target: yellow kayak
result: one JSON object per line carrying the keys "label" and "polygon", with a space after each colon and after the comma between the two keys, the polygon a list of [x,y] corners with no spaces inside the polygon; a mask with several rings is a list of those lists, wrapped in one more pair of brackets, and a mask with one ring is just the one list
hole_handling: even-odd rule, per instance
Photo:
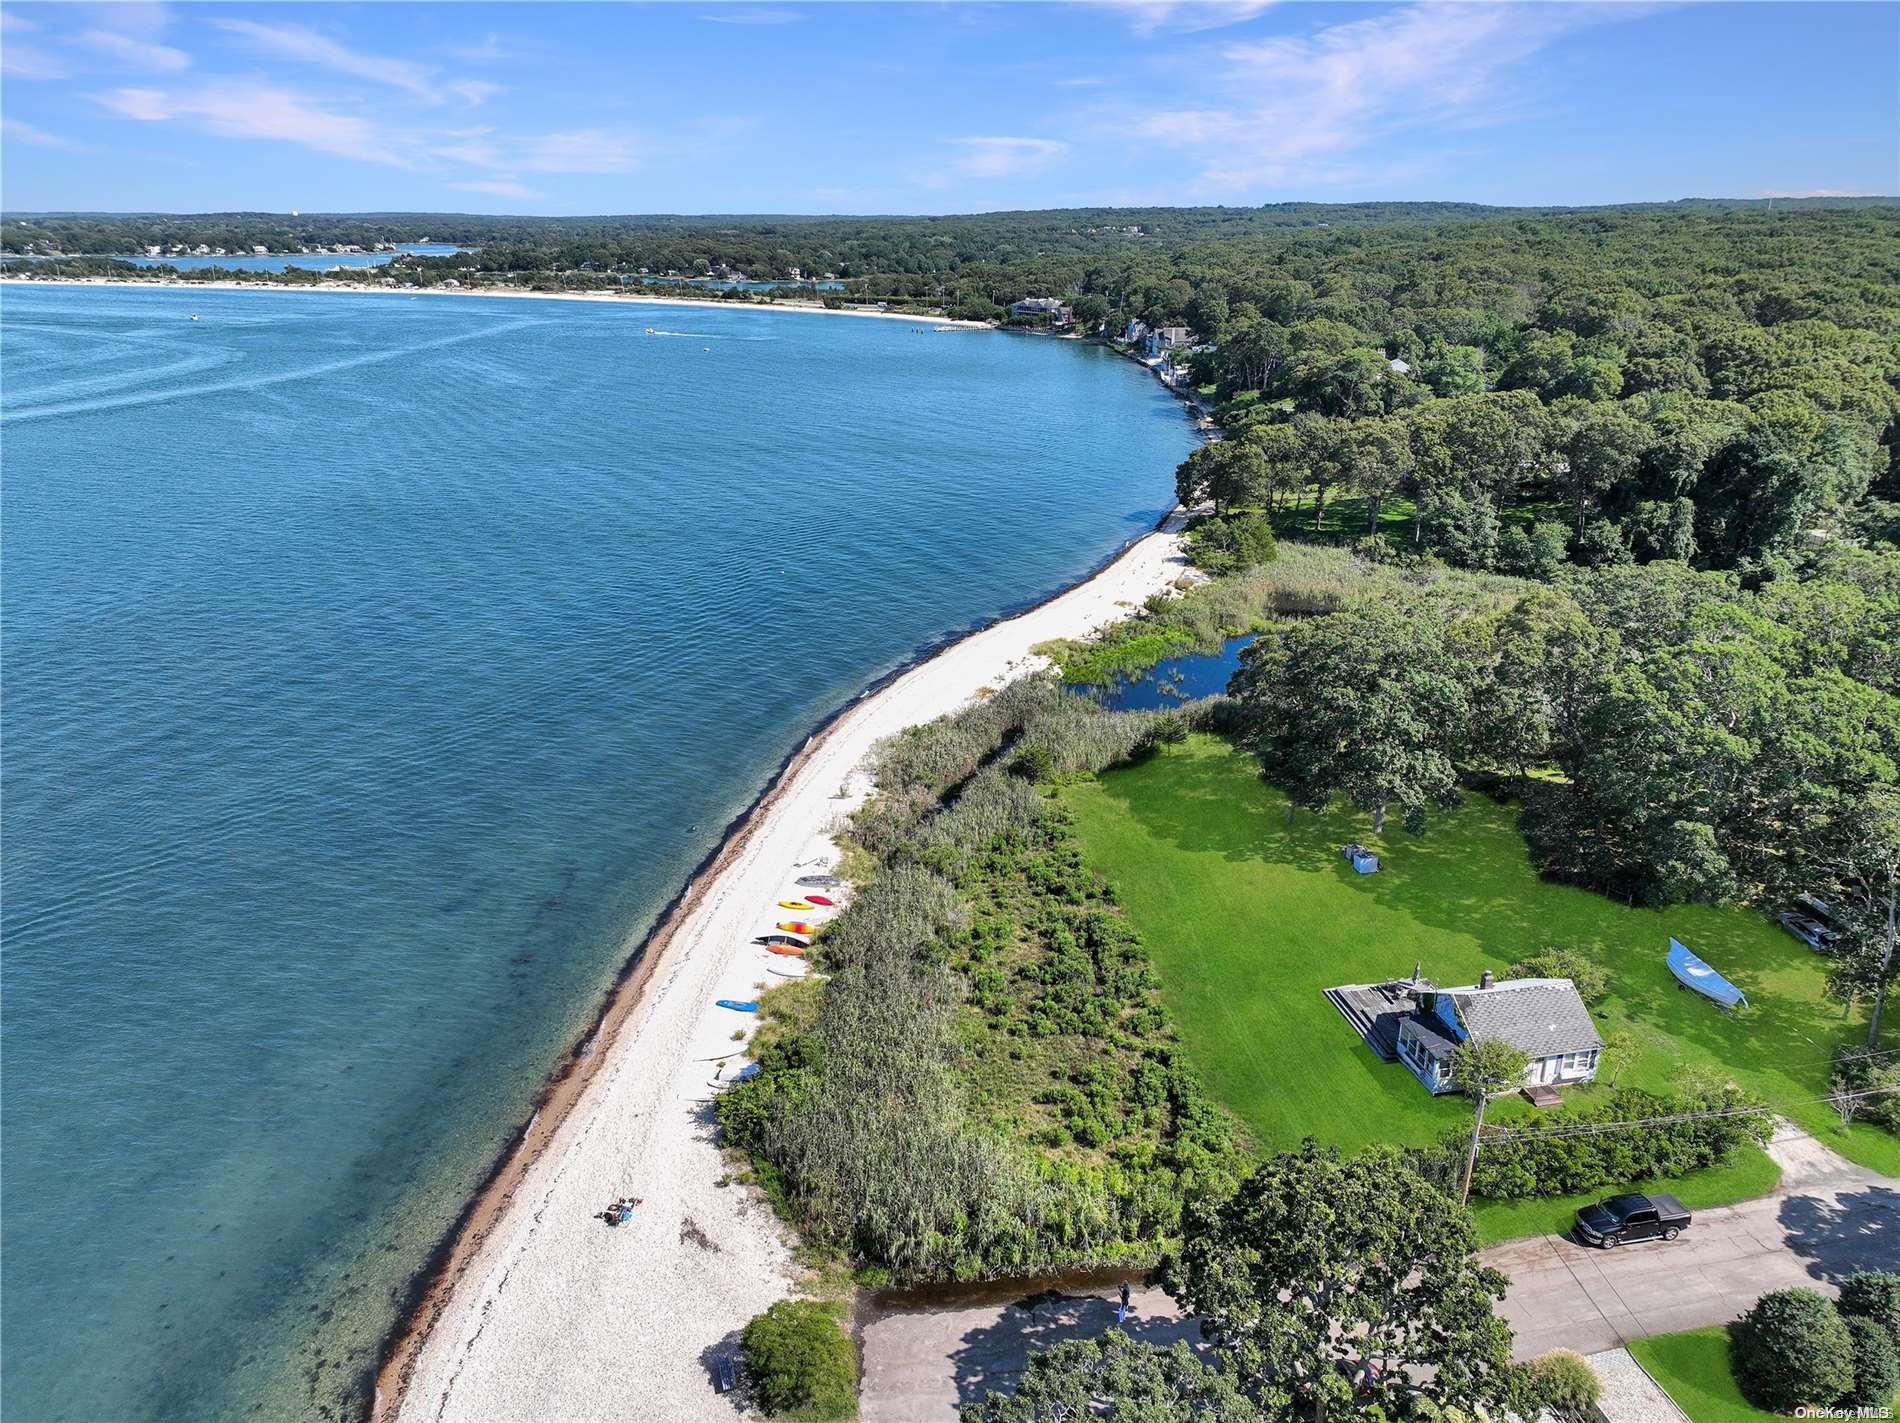
{"label": "yellow kayak", "polygon": [[809,910],[817,907],[810,902],[803,900],[781,900],[777,902],[780,907],[792,910]]}

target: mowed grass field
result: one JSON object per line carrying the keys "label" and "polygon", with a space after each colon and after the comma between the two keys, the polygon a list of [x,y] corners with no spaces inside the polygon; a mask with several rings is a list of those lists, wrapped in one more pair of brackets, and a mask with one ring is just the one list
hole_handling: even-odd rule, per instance
{"label": "mowed grass field", "polygon": [[[1824,1102],[1834,1044],[1865,1034],[1865,1017],[1824,994],[1826,963],[1757,911],[1699,906],[1635,910],[1583,889],[1545,883],[1533,872],[1511,808],[1473,794],[1415,838],[1392,824],[1383,840],[1371,835],[1368,816],[1338,812],[1288,815],[1285,796],[1259,779],[1256,760],[1216,737],[1197,735],[1144,763],[1062,789],[1089,861],[1109,880],[1145,940],[1188,1056],[1210,1090],[1246,1124],[1262,1151],[1291,1147],[1307,1135],[1351,1149],[1381,1142],[1427,1144],[1468,1123],[1470,1107],[1458,1096],[1433,1099],[1401,1064],[1379,1062],[1322,994],[1326,987],[1409,975],[1415,966],[1442,985],[1467,984],[1547,945],[1582,950],[1610,970],[1610,996],[1591,1011],[1606,1040],[1629,1039],[1620,1065],[1606,1055],[1602,1078],[1665,1092],[1687,1067],[1706,1067],[1750,1089],[1844,1154],[1883,1173],[1900,1174],[1900,1140],[1870,1125],[1843,1131]],[[1664,961],[1673,934],[1745,990],[1752,1007],[1734,1016],[1677,987]],[[1773,1185],[1772,1167],[1757,1160],[1714,1172],[1691,1206],[1760,1193]],[[1337,851],[1355,838],[1382,855],[1382,872],[1359,877]],[[1492,1239],[1543,1227],[1531,1210],[1518,1228],[1487,1224]],[[1498,1119],[1531,1110],[1514,1097],[1493,1108]],[[1571,1102],[1585,1101],[1600,1088],[1568,1093]]]}
{"label": "mowed grass field", "polygon": [[1755,1423],[1785,1416],[1754,1407],[1743,1397],[1730,1369],[1728,1330],[1722,1325],[1635,1340],[1628,1347],[1637,1360],[1694,1423]]}

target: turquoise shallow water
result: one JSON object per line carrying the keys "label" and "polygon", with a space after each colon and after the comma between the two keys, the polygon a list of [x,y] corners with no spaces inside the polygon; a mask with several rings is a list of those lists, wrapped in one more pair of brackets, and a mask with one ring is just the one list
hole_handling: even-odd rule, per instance
{"label": "turquoise shallow water", "polygon": [[816,719],[929,644],[1070,581],[1155,520],[1192,435],[1171,398],[1135,366],[1078,344],[801,314],[397,296],[9,287],[0,292],[0,657],[4,662],[4,989],[4,1413],[31,1420],[305,1418],[346,1409],[404,1289],[641,930]]}

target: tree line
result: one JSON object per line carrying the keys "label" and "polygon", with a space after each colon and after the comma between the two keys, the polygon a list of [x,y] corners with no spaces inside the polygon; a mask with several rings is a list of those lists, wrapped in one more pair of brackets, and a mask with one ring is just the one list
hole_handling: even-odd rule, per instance
{"label": "tree line", "polygon": [[1231,729],[1298,806],[1319,810],[1337,798],[1361,808],[1380,830],[1391,813],[1417,831],[1475,780],[1516,798],[1532,857],[1543,874],[1641,904],[1742,901],[1783,908],[1805,893],[1829,901],[1844,931],[1832,981],[1841,995],[1872,994],[1874,1041],[1886,989],[1900,964],[1895,911],[1900,865],[1900,557],[1841,547],[1802,577],[1749,587],[1735,572],[1696,570],[1676,561],[1572,570],[1499,606],[1447,581],[1317,618],[1273,624],[1244,653],[1232,686]]}

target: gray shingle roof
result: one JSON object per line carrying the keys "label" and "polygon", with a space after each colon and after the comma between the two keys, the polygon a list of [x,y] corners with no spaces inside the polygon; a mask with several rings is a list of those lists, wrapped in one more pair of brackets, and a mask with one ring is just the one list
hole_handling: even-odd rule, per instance
{"label": "gray shingle roof", "polygon": [[1410,1035],[1416,1038],[1429,1056],[1438,1060],[1446,1060],[1458,1045],[1457,1041],[1441,1032],[1421,1015],[1415,1015],[1408,1020]]}
{"label": "gray shingle roof", "polygon": [[1603,1047],[1602,1041],[1579,994],[1569,979],[1509,979],[1487,989],[1472,987],[1449,990],[1469,1034],[1477,1038],[1503,1038],[1533,1059]]}

